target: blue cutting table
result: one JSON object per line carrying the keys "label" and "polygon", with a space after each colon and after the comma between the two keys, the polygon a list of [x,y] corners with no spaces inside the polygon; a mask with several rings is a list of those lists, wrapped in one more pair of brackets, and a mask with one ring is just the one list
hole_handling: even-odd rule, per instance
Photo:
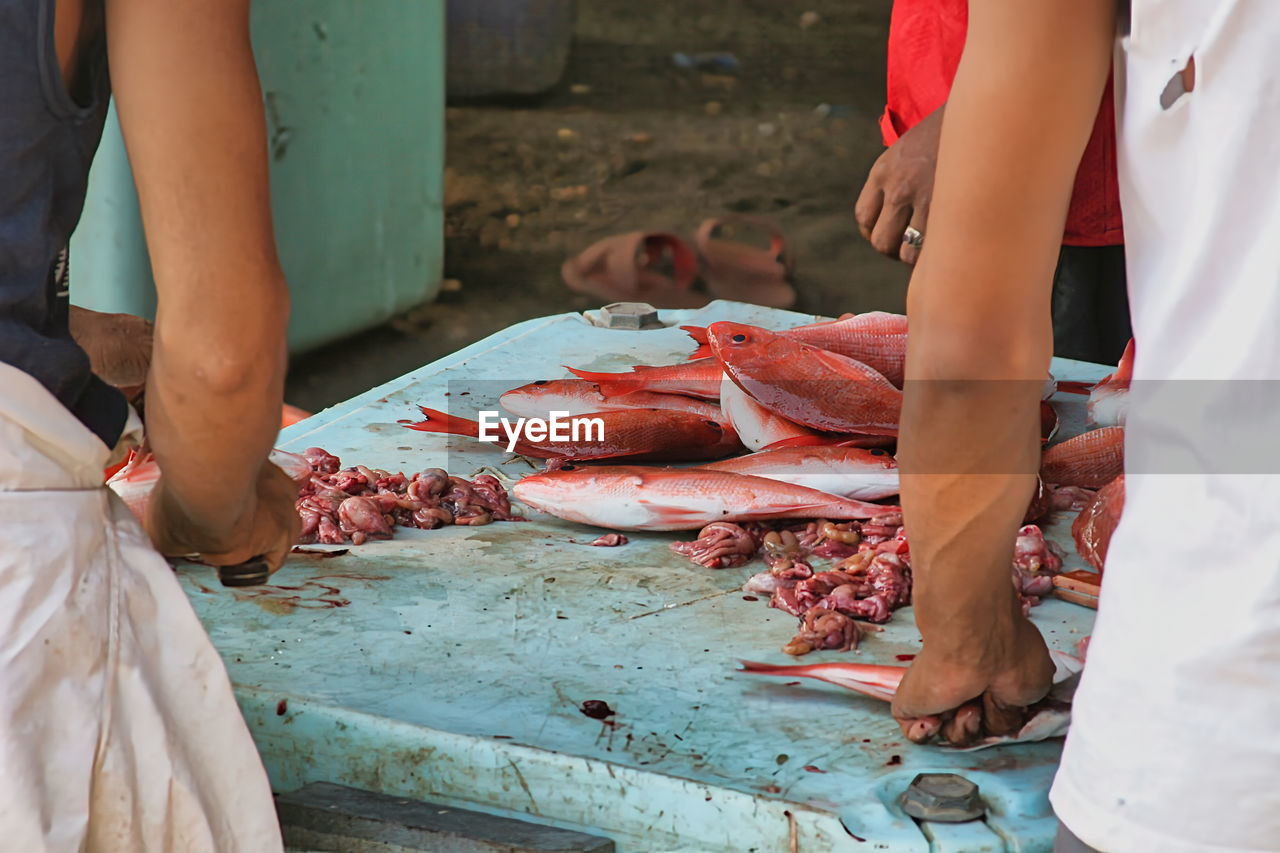
{"label": "blue cutting table", "polygon": [[[229,668],[239,700],[277,792],[322,781],[608,835],[622,851],[786,851],[793,820],[800,850],[1049,851],[1055,826],[1046,794],[1060,755],[1060,740],[960,754],[906,743],[884,704],[819,682],[791,683],[736,672],[737,658],[793,663],[779,648],[793,635],[795,619],[744,597],[739,587],[758,565],[713,572],[668,552],[673,534],[636,534],[624,548],[591,548],[592,528],[546,518],[528,523],[404,531],[330,559],[293,557],[267,587],[236,591],[220,587],[210,569],[182,567],[183,584]],[[783,329],[814,317],[718,301],[699,311],[663,313],[664,330],[625,331],[594,326],[589,316],[569,314],[528,321],[284,430],[281,446],[292,451],[320,445],[350,463],[410,472],[437,465],[467,477],[488,464],[516,477],[530,469],[519,461],[505,465],[500,450],[401,428],[419,403],[461,414],[495,408],[499,391],[534,379],[565,377],[564,364],[608,370],[683,359],[693,346],[676,325],[732,319]],[[986,821],[955,825],[916,822],[902,812],[895,799],[918,772],[959,772],[979,784],[989,808]],[[805,662],[846,659],[888,663],[919,648],[911,610],[905,608],[855,653],[813,653]],[[1093,611],[1051,599],[1032,613],[1051,646],[1068,650],[1091,629]],[[1097,365],[1054,361],[1056,377],[1094,381],[1108,370]],[[1067,434],[1082,428],[1083,401],[1069,396],[1059,402]],[[578,708],[587,699],[605,700],[617,713],[612,726],[586,716]],[[1077,566],[1065,519],[1048,528]]]}

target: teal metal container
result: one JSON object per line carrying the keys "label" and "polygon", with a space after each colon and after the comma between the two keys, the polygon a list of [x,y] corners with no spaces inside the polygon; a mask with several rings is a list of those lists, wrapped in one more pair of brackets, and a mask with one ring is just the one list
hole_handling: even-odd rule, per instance
{"label": "teal metal container", "polygon": [[[443,264],[444,71],[444,0],[380,0],[358,3],[329,0],[257,0],[252,9],[252,34],[266,111],[274,224],[281,260],[291,288],[290,350],[298,353],[377,324],[407,308],[434,298],[440,287]],[[156,298],[132,176],[113,107],[92,171],[84,216],[72,240],[72,299],[84,307],[153,316]]]}
{"label": "teal metal container", "polygon": [[[528,522],[396,531],[394,539],[345,548],[330,559],[293,555],[268,585],[228,591],[208,566],[182,566],[178,577],[223,659],[274,788],[280,794],[322,782],[608,836],[622,853],[771,853],[789,850],[831,853],[1050,853],[1058,825],[1046,795],[1061,756],[1061,739],[965,753],[907,743],[885,704],[830,685],[759,678],[736,670],[737,659],[793,663],[779,648],[795,633],[796,620],[740,589],[761,563],[709,571],[669,551],[670,542],[696,534],[636,532],[622,548],[591,547],[602,530],[530,513]],[[679,325],[731,320],[780,330],[820,318],[718,300],[697,311],[661,311],[664,328],[643,331],[602,328],[577,313],[528,320],[283,430],[277,446],[296,452],[319,445],[349,463],[409,473],[438,465],[467,478],[485,470],[513,479],[537,469],[493,445],[404,429],[399,420],[417,417],[419,403],[471,418],[498,407],[499,394],[524,382],[566,376],[565,363],[599,371],[680,361],[693,346]],[[918,773],[959,773],[980,786],[986,818],[961,825],[911,819],[897,799]],[[802,660],[896,664],[921,646],[912,608],[904,608],[853,652],[814,652]],[[1094,611],[1050,597],[1030,613],[1051,648],[1070,652],[1092,629]],[[1066,394],[1055,400],[1066,436],[1084,428],[1084,398]],[[1096,381],[1111,368],[1054,359],[1051,372],[1060,379]],[[1071,569],[1084,565],[1073,553],[1068,514],[1045,526],[1045,535],[1065,548]],[[616,713],[605,722],[583,714],[582,702],[604,700]]]}

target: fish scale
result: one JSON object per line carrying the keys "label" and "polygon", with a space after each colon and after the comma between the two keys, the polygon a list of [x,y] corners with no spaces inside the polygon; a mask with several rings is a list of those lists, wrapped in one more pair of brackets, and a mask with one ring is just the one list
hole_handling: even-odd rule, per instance
{"label": "fish scale", "polygon": [[832,494],[859,500],[878,500],[898,494],[899,486],[898,470],[894,458],[884,451],[842,446],[803,446],[777,448],[707,464],[703,468],[764,477],[820,490]]}
{"label": "fish scale", "polygon": [[553,411],[573,416],[631,409],[666,409],[690,413],[719,422],[723,427],[731,423],[719,406],[709,401],[678,394],[670,394],[644,390],[608,397],[601,393],[598,384],[585,380],[576,378],[533,382],[508,391],[501,395],[499,403],[507,411],[519,417],[534,417],[549,419]]}
{"label": "fish scale", "polygon": [[1086,432],[1048,448],[1042,456],[1040,476],[1044,482],[1056,485],[1078,486],[1096,489],[1106,485],[1123,473],[1124,459],[1124,427],[1106,427]]}
{"label": "fish scale", "polygon": [[[566,460],[598,459],[624,457],[656,461],[689,461],[721,458],[742,449],[735,433],[714,420],[693,413],[653,409],[627,409],[566,418],[565,422],[599,421],[599,426],[589,433],[584,429],[575,441],[516,439],[513,451],[532,458]],[[406,428],[420,431],[458,435],[479,439],[481,426],[478,422],[419,406],[425,420],[403,423]],[[509,439],[501,426],[494,429],[504,449]]]}
{"label": "fish scale", "polygon": [[750,475],[702,469],[668,469],[637,466],[569,467],[525,477],[513,486],[513,496],[530,507],[566,520],[617,530],[694,530],[716,521],[745,521],[787,518],[861,519],[892,512],[898,508],[848,499],[799,486]]}
{"label": "fish scale", "polygon": [[708,327],[707,334],[713,353],[731,379],[762,406],[794,422],[822,431],[871,435],[897,435],[903,393],[880,373],[863,363],[756,327],[720,321]]}
{"label": "fish scale", "polygon": [[[907,317],[903,315],[880,312],[868,312],[860,315],[846,315],[836,320],[818,322],[794,327],[777,332],[781,336],[858,360],[878,371],[899,389],[904,383],[907,340]],[[700,345],[694,355],[700,357],[711,354],[706,327],[681,326]]]}
{"label": "fish scale", "polygon": [[722,372],[719,365],[712,357],[670,365],[651,366],[645,365],[636,366],[630,373],[606,373],[567,368],[577,377],[597,384],[605,397],[619,396],[639,391],[649,391],[684,395],[711,400],[718,399]]}

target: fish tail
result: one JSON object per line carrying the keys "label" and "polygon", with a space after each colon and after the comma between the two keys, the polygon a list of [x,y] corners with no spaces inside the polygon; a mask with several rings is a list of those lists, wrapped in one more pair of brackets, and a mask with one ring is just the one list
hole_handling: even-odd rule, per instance
{"label": "fish tail", "polygon": [[477,422],[425,407],[419,406],[420,410],[425,417],[423,421],[403,424],[407,428],[421,431],[459,435],[475,438],[479,438],[479,426]]}
{"label": "fish tail", "polygon": [[1083,395],[1088,395],[1092,391],[1096,384],[1086,382],[1070,380],[1057,380],[1057,390],[1061,392]]}
{"label": "fish tail", "polygon": [[594,372],[567,367],[569,371],[579,378],[595,383],[599,388],[601,394],[607,398],[619,396],[644,389],[648,381],[642,374],[621,374]]}
{"label": "fish tail", "polygon": [[708,343],[707,330],[705,327],[690,325],[683,325],[678,328],[684,331],[697,343],[704,346]]}

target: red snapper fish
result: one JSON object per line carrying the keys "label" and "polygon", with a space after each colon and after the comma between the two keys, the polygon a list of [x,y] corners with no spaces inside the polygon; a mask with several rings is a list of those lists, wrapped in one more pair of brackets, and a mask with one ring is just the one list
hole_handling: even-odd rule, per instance
{"label": "red snapper fish", "polygon": [[1095,489],[1101,488],[1123,473],[1124,459],[1124,427],[1106,427],[1101,429],[1091,430],[1052,446],[1044,451],[1041,462],[1040,477],[1043,482],[1059,486],[1076,486]]}
{"label": "red snapper fish", "polygon": [[637,466],[567,467],[525,477],[513,486],[514,497],[534,509],[567,520],[611,529],[664,531],[698,529],[717,521],[737,522],[787,518],[863,519],[890,512],[897,508],[853,500],[761,477],[701,469],[666,469]]}
{"label": "red snapper fish", "polygon": [[[1065,735],[1070,723],[1070,701],[1076,685],[1076,677],[1083,669],[1083,659],[1052,649],[1050,655],[1055,665],[1054,684],[1049,696],[1027,709],[1028,717],[1019,731],[1009,736],[989,736],[965,745],[949,747],[962,751],[970,751],[1008,743],[1031,742]],[[788,678],[805,677],[825,681],[876,699],[891,702],[907,668],[902,666],[863,664],[847,662],[788,665],[776,665],[740,660],[740,670],[750,673]],[[936,717],[927,717],[916,720],[907,737],[915,742],[924,742],[942,732],[942,720]],[[974,715],[972,723],[975,727],[981,723],[976,705],[960,708],[956,713]]]}
{"label": "red snapper fish", "polygon": [[[687,412],[653,409],[625,409],[564,418],[561,424],[569,437],[566,441],[552,436],[522,438],[527,422],[522,418],[514,424],[490,423],[488,433],[499,447],[528,457],[552,460],[582,460],[626,457],[654,461],[690,461],[722,458],[742,449],[735,433],[714,420]],[[419,406],[426,419],[417,423],[405,422],[406,429],[466,436],[480,440],[482,425],[478,422]]]}
{"label": "red snapper fish", "polygon": [[1072,524],[1071,530],[1078,554],[1088,562],[1100,575],[1103,571],[1110,540],[1118,524],[1122,513],[1125,495],[1124,476],[1121,475],[1100,489],[1089,503],[1079,513]]}
{"label": "red snapper fish", "polygon": [[745,447],[754,451],[783,442],[818,443],[821,439],[820,433],[795,423],[761,406],[727,376],[723,376],[720,390],[720,406]]}
{"label": "red snapper fish", "polygon": [[[744,446],[753,451],[770,450],[784,447],[825,446],[879,448],[891,446],[896,442],[895,436],[848,435],[823,433],[793,422],[763,407],[743,391],[726,375],[721,384],[720,409],[727,424],[736,432]],[[618,399],[626,399],[633,395],[627,395]]]}
{"label": "red snapper fish", "polygon": [[595,383],[576,378],[533,382],[505,392],[499,399],[500,405],[508,412],[519,417],[549,419],[553,411],[573,416],[631,409],[662,409],[685,412],[716,421],[725,427],[731,423],[719,406],[708,401],[677,394],[669,394],[643,390],[606,398]]}
{"label": "red snapper fish", "polygon": [[899,493],[899,480],[896,460],[884,450],[837,446],[797,446],[766,450],[703,465],[702,469],[725,471],[773,479],[852,499],[872,501],[891,497]]}
{"label": "red snapper fish", "polygon": [[[140,520],[144,519],[152,491],[161,474],[160,468],[153,454],[144,449],[131,449],[125,463],[106,480],[106,485],[122,499],[133,514]],[[313,471],[309,462],[305,457],[274,448],[269,455],[268,461],[280,468],[301,486],[311,478]]]}
{"label": "red snapper fish", "polygon": [[763,407],[796,423],[827,432],[867,435],[897,435],[903,393],[879,372],[859,361],[793,340],[757,327],[729,322],[717,322],[708,327],[708,339],[716,358],[732,381]]}
{"label": "red snapper fish", "polygon": [[[863,314],[847,314],[836,320],[822,321],[783,330],[776,333],[788,338],[854,359],[871,367],[883,375],[898,388],[902,388],[905,372],[907,329],[907,316],[882,312],[868,312]],[[681,326],[700,346],[695,356],[711,353],[706,328],[694,326]]]}
{"label": "red snapper fish", "polygon": [[605,397],[613,397],[640,391],[646,391],[685,395],[710,400],[718,399],[721,376],[721,367],[712,357],[672,365],[654,366],[638,365],[629,373],[615,373],[597,372],[568,368],[575,376],[596,384]]}

